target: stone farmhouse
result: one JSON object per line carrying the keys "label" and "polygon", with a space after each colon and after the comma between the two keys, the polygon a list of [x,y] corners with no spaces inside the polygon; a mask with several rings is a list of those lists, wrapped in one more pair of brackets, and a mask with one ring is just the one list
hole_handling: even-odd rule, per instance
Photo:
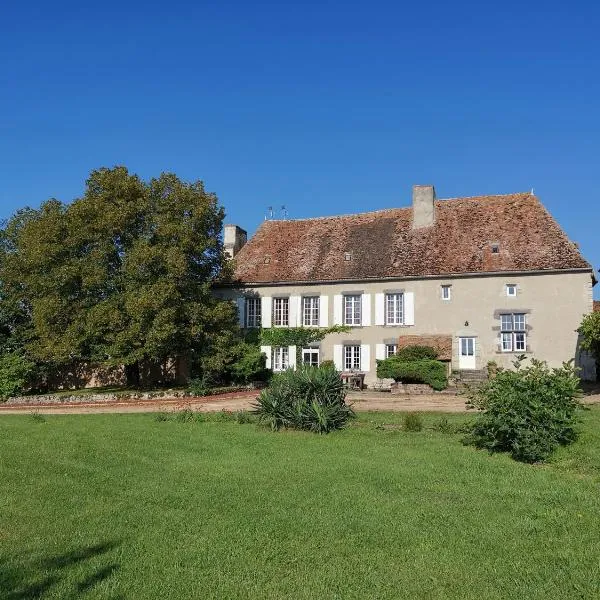
{"label": "stone farmhouse", "polygon": [[[220,294],[237,302],[242,327],[327,327],[335,324],[351,326],[351,333],[330,334],[319,344],[301,349],[301,361],[314,365],[332,359],[339,371],[364,373],[366,385],[376,383],[376,361],[395,353],[400,345],[423,343],[437,346],[442,359],[448,360],[453,371],[482,371],[490,360],[507,367],[521,354],[547,361],[552,367],[574,358],[583,369],[583,376],[593,376],[593,362],[579,351],[577,329],[583,316],[594,309],[592,288],[596,281],[592,267],[533,193],[469,197],[438,200],[432,185],[418,185],[413,187],[412,206],[350,215],[294,220],[266,220],[248,242],[245,230],[232,224],[225,227],[225,249],[234,261],[236,285]],[[296,367],[296,347],[263,347],[269,366],[276,371]]]}

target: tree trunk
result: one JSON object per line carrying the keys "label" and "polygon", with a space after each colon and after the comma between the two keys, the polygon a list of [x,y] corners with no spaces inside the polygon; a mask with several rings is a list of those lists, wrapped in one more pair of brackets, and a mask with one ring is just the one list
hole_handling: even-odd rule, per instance
{"label": "tree trunk", "polygon": [[139,362],[136,361],[135,363],[125,366],[125,370],[126,382],[128,387],[136,388],[140,388],[140,379],[141,379]]}

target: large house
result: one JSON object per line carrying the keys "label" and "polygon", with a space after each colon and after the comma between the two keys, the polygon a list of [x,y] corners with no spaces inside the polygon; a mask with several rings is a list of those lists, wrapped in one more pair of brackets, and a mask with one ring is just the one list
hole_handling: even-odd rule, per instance
{"label": "large house", "polygon": [[[332,359],[339,370],[364,372],[367,385],[376,382],[376,360],[392,355],[401,344],[424,343],[437,346],[450,362],[453,370],[483,370],[489,361],[508,367],[520,353],[546,361],[553,367],[574,357],[584,369],[584,376],[593,374],[593,366],[579,350],[577,329],[583,316],[593,311],[592,287],[596,282],[593,269],[533,193],[472,197],[437,200],[433,185],[418,185],[413,188],[412,207],[320,218],[265,221],[246,244],[246,231],[232,224],[225,227],[225,249],[234,260],[237,285],[224,294],[237,302],[243,327],[327,327],[335,324],[351,326],[350,332],[330,334],[320,344],[301,349],[301,361],[312,364]],[[296,366],[296,347],[263,347],[269,367],[280,370]]]}

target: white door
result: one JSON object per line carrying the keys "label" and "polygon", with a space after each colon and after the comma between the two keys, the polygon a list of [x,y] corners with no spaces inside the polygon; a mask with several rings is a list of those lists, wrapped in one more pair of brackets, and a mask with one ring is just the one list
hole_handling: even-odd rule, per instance
{"label": "white door", "polygon": [[476,369],[475,346],[475,338],[471,337],[460,337],[459,362],[459,370],[472,370]]}

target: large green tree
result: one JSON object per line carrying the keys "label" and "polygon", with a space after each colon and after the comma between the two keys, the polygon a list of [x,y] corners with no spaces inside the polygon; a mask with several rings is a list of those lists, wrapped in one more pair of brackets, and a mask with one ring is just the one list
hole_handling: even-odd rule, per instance
{"label": "large green tree", "polygon": [[600,381],[600,312],[592,312],[584,317],[578,331],[581,337],[580,343],[581,349],[582,349],[590,353],[594,358],[596,362],[596,379]]}
{"label": "large green tree", "polygon": [[202,182],[187,183],[168,173],[146,182],[121,167],[99,169],[91,173],[83,196],[66,205],[54,200],[47,201],[36,211],[28,210],[16,215],[3,230],[3,248],[0,269],[2,311],[18,310],[24,313],[27,333],[22,335],[24,348],[33,359],[56,365],[89,362],[111,366],[125,364],[131,383],[139,383],[140,367],[148,363],[160,363],[170,359],[193,359],[195,363],[213,346],[218,336],[237,327],[235,309],[231,303],[217,300],[210,291],[214,282],[227,277],[228,270],[220,239],[224,213],[215,195],[205,191]]}

